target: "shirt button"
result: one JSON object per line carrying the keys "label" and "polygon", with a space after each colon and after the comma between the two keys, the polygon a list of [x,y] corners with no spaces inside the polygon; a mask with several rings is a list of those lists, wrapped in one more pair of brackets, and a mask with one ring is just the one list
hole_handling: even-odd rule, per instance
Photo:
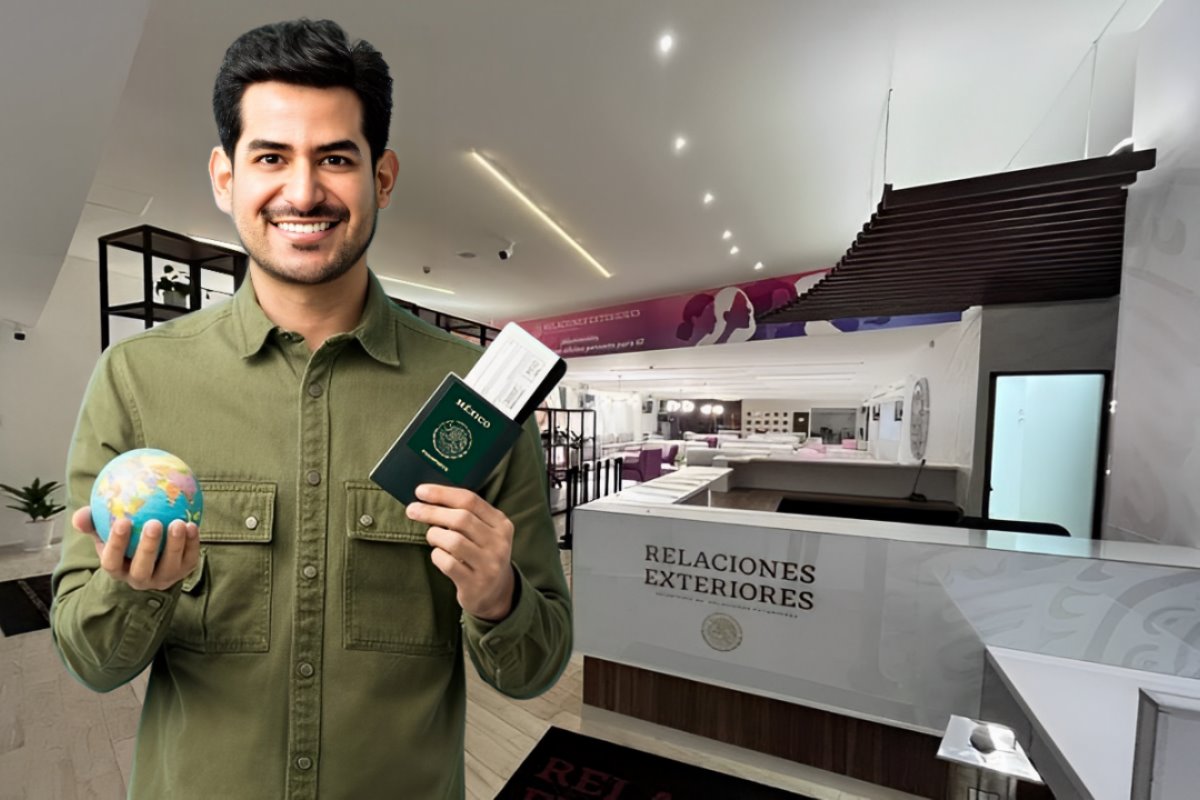
{"label": "shirt button", "polygon": [[307,662],[301,662],[298,667],[298,673],[304,678],[312,677],[315,671],[313,665]]}
{"label": "shirt button", "polygon": [[152,598],[147,601],[149,607],[156,610],[160,608],[162,604],[160,600],[156,598]]}
{"label": "shirt button", "polygon": [[296,766],[301,770],[309,770],[313,764],[312,760],[309,757],[303,756],[296,759]]}
{"label": "shirt button", "polygon": [[302,568],[302,573],[305,578],[310,579],[315,578],[318,573],[317,569],[311,565],[307,565]]}
{"label": "shirt button", "polygon": [[359,519],[360,525],[365,528],[373,526],[374,521],[373,517],[368,514],[363,514]]}
{"label": "shirt button", "polygon": [[319,485],[321,481],[321,476],[318,470],[310,470],[307,474],[307,481],[310,485],[315,486]]}
{"label": "shirt button", "polygon": [[323,387],[318,383],[313,383],[308,386],[308,394],[313,398],[319,398],[323,392]]}
{"label": "shirt button", "polygon": [[245,527],[250,530],[254,530],[258,527],[259,521],[255,516],[250,516],[245,519]]}

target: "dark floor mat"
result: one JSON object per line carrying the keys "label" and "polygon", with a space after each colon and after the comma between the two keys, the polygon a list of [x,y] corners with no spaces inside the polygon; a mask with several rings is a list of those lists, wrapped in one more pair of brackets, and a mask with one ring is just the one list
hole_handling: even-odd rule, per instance
{"label": "dark floor mat", "polygon": [[808,796],[796,794],[557,728],[551,727],[497,796],[497,800],[577,800],[603,798],[619,800],[813,800]]}
{"label": "dark floor mat", "polygon": [[0,582],[0,631],[5,636],[13,636],[23,633],[49,628],[49,610],[52,600],[50,575],[44,575]]}

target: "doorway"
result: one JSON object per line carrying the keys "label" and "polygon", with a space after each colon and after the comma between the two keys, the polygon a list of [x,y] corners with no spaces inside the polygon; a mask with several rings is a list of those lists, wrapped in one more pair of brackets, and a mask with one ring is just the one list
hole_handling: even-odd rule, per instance
{"label": "doorway", "polygon": [[1111,375],[1107,372],[1060,372],[1056,373],[993,373],[991,377],[983,515],[988,518],[1059,524],[1073,537],[1095,538],[1098,534],[1103,499],[1103,463],[1106,444]]}

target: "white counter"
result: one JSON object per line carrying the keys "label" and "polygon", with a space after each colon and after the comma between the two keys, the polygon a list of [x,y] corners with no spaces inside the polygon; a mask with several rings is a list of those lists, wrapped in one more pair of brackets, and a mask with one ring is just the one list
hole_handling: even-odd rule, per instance
{"label": "white counter", "polygon": [[[988,654],[1007,688],[1033,728],[1034,758],[1051,788],[1061,800],[1076,796],[1093,800],[1128,800],[1130,794],[1137,718],[1139,689],[1157,690],[1192,697],[1200,697],[1200,680],[989,646]],[[1057,762],[1045,770],[1045,757]]]}
{"label": "white counter", "polygon": [[[978,718],[985,645],[1063,658],[1144,667],[1147,674],[1200,674],[1200,652],[1189,643],[1200,623],[1200,551],[1182,548],[694,506],[671,504],[664,488],[650,503],[630,491],[582,506],[575,511],[574,580],[577,648],[588,655],[939,735],[951,714]],[[772,572],[734,573],[731,559],[770,566]],[[715,641],[703,635],[715,614],[727,630]],[[699,490],[680,484],[678,497]]]}

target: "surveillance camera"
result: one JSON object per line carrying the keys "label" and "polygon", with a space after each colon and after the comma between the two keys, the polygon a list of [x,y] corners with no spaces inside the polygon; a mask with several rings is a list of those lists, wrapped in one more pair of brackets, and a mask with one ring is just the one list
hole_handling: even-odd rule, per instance
{"label": "surveillance camera", "polygon": [[503,261],[512,257],[515,247],[515,243],[510,243],[506,248],[499,250],[498,255],[499,259]]}
{"label": "surveillance camera", "polygon": [[27,337],[25,331],[19,329],[14,331],[13,338],[17,341],[25,341]]}

